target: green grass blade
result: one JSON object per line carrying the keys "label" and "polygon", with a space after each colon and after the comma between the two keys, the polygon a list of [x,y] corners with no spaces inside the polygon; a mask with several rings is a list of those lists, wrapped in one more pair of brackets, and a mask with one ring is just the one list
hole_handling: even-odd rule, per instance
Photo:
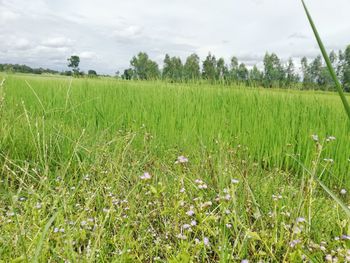
{"label": "green grass blade", "polygon": [[42,247],[44,243],[44,239],[45,239],[50,227],[54,221],[58,213],[57,211],[50,219],[46,224],[43,231],[41,238],[40,237],[39,243],[36,249],[34,257],[33,262],[39,262],[39,259],[38,261],[42,248]]}
{"label": "green grass blade", "polygon": [[334,194],[318,177],[313,175],[312,173],[305,165],[292,155],[288,155],[301,166],[305,172],[306,172],[315,179],[318,183],[329,196],[341,207],[349,218],[350,218],[350,210],[347,205]]}
{"label": "green grass blade", "polygon": [[310,14],[304,1],[305,0],[301,0],[307,16],[311,26],[314,33],[319,46],[325,61],[328,69],[335,83],[336,87],[337,90],[340,96],[347,114],[350,121],[350,107],[348,102],[344,94],[342,86],[338,79],[334,70],[331,62],[324,46],[316,27]]}
{"label": "green grass blade", "polygon": [[323,183],[319,178],[315,177],[315,179],[324,190],[326,192],[332,197],[335,201],[344,211],[349,218],[350,218],[350,210],[345,203],[338,198],[327,186],[323,184]]}

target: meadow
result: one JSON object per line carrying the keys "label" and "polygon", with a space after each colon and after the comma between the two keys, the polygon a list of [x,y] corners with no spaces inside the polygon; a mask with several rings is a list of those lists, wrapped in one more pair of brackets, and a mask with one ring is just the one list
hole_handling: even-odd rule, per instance
{"label": "meadow", "polygon": [[330,92],[251,88],[237,85],[175,84],[158,81],[126,81],[109,78],[93,79],[22,75],[3,75],[6,79],[1,91],[0,122],[0,262],[126,262],[253,262],[350,261],[350,237],[349,220],[341,209],[316,183],[311,175],[315,175],[347,204],[350,200],[347,191],[350,187],[350,125],[338,95]]}

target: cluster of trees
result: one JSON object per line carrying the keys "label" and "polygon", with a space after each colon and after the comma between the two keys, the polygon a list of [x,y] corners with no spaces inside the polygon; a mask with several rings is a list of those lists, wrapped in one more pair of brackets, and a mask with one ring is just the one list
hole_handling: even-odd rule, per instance
{"label": "cluster of trees", "polygon": [[[65,71],[61,72],[54,70],[50,69],[38,68],[32,68],[26,65],[14,64],[0,64],[0,72],[19,73],[41,74],[59,74],[69,76],[86,76],[85,72],[79,70],[79,66],[80,60],[79,56],[74,55],[67,59],[68,61],[68,67],[72,69],[72,70]],[[94,70],[89,70],[87,74],[88,77],[97,77],[98,75],[96,71]]]}
{"label": "cluster of trees", "polygon": [[[229,84],[236,83],[245,84],[251,86],[276,87],[282,88],[287,87],[294,87],[306,89],[334,90],[334,83],[320,55],[313,60],[309,60],[305,57],[301,58],[299,70],[296,67],[292,58],[285,63],[274,53],[266,53],[263,59],[263,65],[260,70],[257,66],[248,67],[243,63],[238,61],[237,57],[232,57],[227,64],[223,58],[218,59],[210,53],[202,62],[197,54],[192,54],[188,56],[184,63],[179,57],[172,57],[166,54],[163,63],[163,69],[159,68],[158,64],[150,59],[147,53],[141,52],[138,55],[133,57],[130,62],[130,68],[125,69],[121,77],[127,80],[135,79],[142,80],[151,80],[160,79],[173,82],[190,82],[205,81],[211,83],[218,83]],[[47,73],[74,76],[85,76],[86,74],[79,69],[80,60],[79,56],[74,55],[67,59],[70,70],[62,72],[49,69],[37,68],[32,68],[26,65],[10,64],[0,64],[0,71],[40,74]],[[333,51],[329,54],[331,62],[336,70],[337,76],[344,86],[344,90],[350,92],[350,45],[343,51],[341,50],[337,53]],[[90,70],[86,73],[88,77],[98,77],[96,70]],[[117,77],[119,77],[119,72],[117,72]]]}
{"label": "cluster of trees", "polygon": [[[204,80],[211,83],[223,83],[227,84],[236,83],[241,83],[251,86],[278,87],[282,88],[295,86],[307,89],[315,89],[330,90],[334,89],[334,85],[330,75],[320,55],[314,59],[309,61],[305,56],[300,60],[301,68],[297,69],[292,58],[285,63],[274,53],[266,53],[263,60],[263,66],[261,70],[256,66],[248,67],[243,63],[238,61],[237,57],[232,57],[228,65],[222,57],[218,59],[210,53],[201,64],[200,58],[195,54],[190,55],[184,62],[178,57],[172,57],[166,54],[163,63],[162,71],[154,60],[153,62],[146,53],[140,52],[138,55],[133,57],[130,62],[130,68],[125,69],[121,77],[128,80],[132,79],[147,80],[161,79],[173,82],[183,82]],[[345,51],[331,52],[330,57],[334,67],[337,71],[338,76],[347,91],[350,91],[350,46],[348,46]]]}
{"label": "cluster of trees", "polygon": [[54,70],[41,68],[32,68],[26,65],[12,64],[0,64],[0,72],[22,73],[41,74],[47,73],[52,74],[58,74],[59,72]]}
{"label": "cluster of trees", "polygon": [[[80,57],[76,55],[72,55],[71,57],[67,59],[68,63],[68,67],[72,69],[71,71],[67,71],[66,70],[65,75],[75,76],[76,77],[81,76],[85,76],[85,72],[81,71],[80,71],[79,67],[80,61]],[[90,77],[97,77],[98,75],[96,71],[94,70],[88,70],[87,76]]]}
{"label": "cluster of trees", "polygon": [[[333,81],[331,76],[324,64],[321,56],[317,56],[311,63],[304,57],[301,61],[301,69],[303,76],[303,87],[306,88],[329,87],[333,87]],[[329,54],[330,60],[336,72],[338,78],[341,82],[343,86],[345,91],[350,92],[350,44],[344,51],[340,50],[337,55],[337,53],[333,51]]]}

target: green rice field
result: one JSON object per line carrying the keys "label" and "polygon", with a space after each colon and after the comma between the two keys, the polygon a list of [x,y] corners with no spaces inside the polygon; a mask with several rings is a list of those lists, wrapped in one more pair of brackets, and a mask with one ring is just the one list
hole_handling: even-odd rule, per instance
{"label": "green rice field", "polygon": [[318,262],[326,260],[350,261],[349,220],[341,208],[317,185],[308,172],[315,175],[345,203],[350,204],[347,192],[350,187],[350,125],[338,95],[330,92],[268,89],[193,83],[173,84],[160,81],[126,81],[109,78],[90,79],[47,76],[17,75],[2,75],[6,80],[0,91],[0,173],[0,262],[248,262]]}

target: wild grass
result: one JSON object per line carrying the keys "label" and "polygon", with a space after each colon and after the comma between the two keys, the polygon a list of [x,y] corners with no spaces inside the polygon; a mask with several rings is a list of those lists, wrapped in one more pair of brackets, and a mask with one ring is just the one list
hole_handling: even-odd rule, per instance
{"label": "wild grass", "polygon": [[332,93],[267,90],[257,88],[170,84],[159,82],[127,82],[108,79],[72,79],[13,75],[6,77],[4,105],[0,113],[0,173],[1,177],[0,208],[0,257],[3,261],[104,262],[233,262],[244,260],[270,262],[322,261],[327,258],[342,261],[349,260],[349,221],[339,206],[316,186],[316,182],[308,173],[320,175],[322,180],[346,205],[350,202],[346,191],[349,187],[349,125],[337,95]]}
{"label": "wild grass", "polygon": [[[338,79],[329,57],[314,22],[308,9],[304,1],[305,0],[301,0],[303,6],[312,29],[322,54],[327,66],[329,72],[334,82],[339,95],[343,104],[344,108],[350,122],[350,108],[349,103],[347,99],[344,94],[343,87]],[[316,173],[310,173],[311,177],[311,181],[316,180],[319,184],[333,199],[344,211],[350,218],[350,210],[348,206],[343,202],[326,186]],[[320,155],[322,151],[322,147],[319,148]]]}

